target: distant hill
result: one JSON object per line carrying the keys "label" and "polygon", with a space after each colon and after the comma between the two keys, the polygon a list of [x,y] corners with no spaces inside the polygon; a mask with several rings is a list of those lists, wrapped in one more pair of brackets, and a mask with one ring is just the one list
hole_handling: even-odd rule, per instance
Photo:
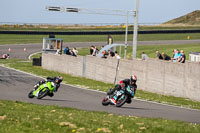
{"label": "distant hill", "polygon": [[164,23],[162,24],[175,24],[190,25],[200,25],[200,10],[195,10],[197,11],[194,11],[178,18],[174,19]]}

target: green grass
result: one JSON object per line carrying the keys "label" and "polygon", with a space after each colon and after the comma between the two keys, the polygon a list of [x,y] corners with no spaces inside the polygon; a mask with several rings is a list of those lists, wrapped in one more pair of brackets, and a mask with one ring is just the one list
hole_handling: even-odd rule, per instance
{"label": "green grass", "polygon": [[[43,37],[48,37],[48,35],[25,35],[7,34],[0,34],[0,44],[21,44],[38,43],[42,43]],[[190,38],[194,40],[196,39],[200,39],[200,33],[184,33],[182,34],[139,34],[138,37],[138,41],[145,41],[164,40],[186,40],[188,35]],[[56,38],[60,38],[63,39],[64,42],[105,42],[106,45],[107,41],[107,35],[56,35]],[[120,41],[124,42],[125,38],[125,35],[112,35],[114,42]],[[132,35],[128,35],[128,41],[132,41],[133,37]]]}
{"label": "green grass", "polygon": [[150,118],[144,118],[132,116],[115,115],[103,112],[85,111],[76,109],[53,106],[40,105],[27,103],[16,101],[15,102],[2,100],[0,103],[0,132],[3,133],[33,133],[31,132],[38,133],[42,133],[46,132],[53,133],[51,132],[58,133],[68,133],[72,132],[81,133],[94,133],[98,132],[103,133],[103,132],[124,133],[131,133],[135,132],[138,133],[142,132],[147,133],[156,133],[160,132],[165,133],[200,133],[200,125],[198,124],[185,123],[179,121],[169,120]]}

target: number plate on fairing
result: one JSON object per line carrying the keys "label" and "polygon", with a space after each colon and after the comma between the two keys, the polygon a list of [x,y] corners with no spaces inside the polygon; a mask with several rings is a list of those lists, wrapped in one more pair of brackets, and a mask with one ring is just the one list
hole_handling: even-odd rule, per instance
{"label": "number plate on fairing", "polygon": [[119,90],[116,95],[119,96],[122,94]]}

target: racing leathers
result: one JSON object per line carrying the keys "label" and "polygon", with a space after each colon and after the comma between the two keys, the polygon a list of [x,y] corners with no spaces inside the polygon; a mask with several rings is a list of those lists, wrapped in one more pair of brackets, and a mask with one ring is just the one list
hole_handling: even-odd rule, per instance
{"label": "racing leathers", "polygon": [[130,79],[125,79],[121,81],[120,80],[120,84],[115,85],[114,89],[110,89],[107,94],[110,95],[111,95],[116,91],[120,91],[122,88],[123,90],[126,89],[128,86],[128,92],[130,92],[130,96],[128,98],[126,102],[129,103],[131,103],[133,101],[130,99],[134,97],[136,92],[137,86],[135,82],[131,82]]}
{"label": "racing leathers", "polygon": [[[34,87],[36,91],[37,89],[41,84],[45,84],[46,83],[51,82],[51,85],[53,92],[57,92],[59,87],[60,87],[60,83],[56,83],[56,77],[48,77],[46,78],[48,79],[44,80],[39,81]],[[51,97],[55,95],[52,93],[47,94]]]}

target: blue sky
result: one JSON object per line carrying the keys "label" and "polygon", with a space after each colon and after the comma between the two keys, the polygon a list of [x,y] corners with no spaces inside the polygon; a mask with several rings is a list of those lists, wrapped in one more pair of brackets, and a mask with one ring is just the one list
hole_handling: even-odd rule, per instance
{"label": "blue sky", "polygon": [[[23,23],[55,23],[66,24],[68,23],[73,24],[77,24],[84,23],[82,24],[93,23],[126,23],[126,17],[120,16],[101,15],[74,13],[58,12],[54,12],[46,11],[44,7],[49,6],[74,7],[84,8],[95,9],[108,9],[112,10],[116,9],[129,10],[134,10],[135,5],[135,0],[0,0],[0,23],[4,22]],[[200,0],[139,0],[139,23],[146,23],[150,24],[155,23],[162,23],[175,18],[179,17],[195,10],[200,10]],[[129,22],[133,24],[133,18],[129,18]]]}

